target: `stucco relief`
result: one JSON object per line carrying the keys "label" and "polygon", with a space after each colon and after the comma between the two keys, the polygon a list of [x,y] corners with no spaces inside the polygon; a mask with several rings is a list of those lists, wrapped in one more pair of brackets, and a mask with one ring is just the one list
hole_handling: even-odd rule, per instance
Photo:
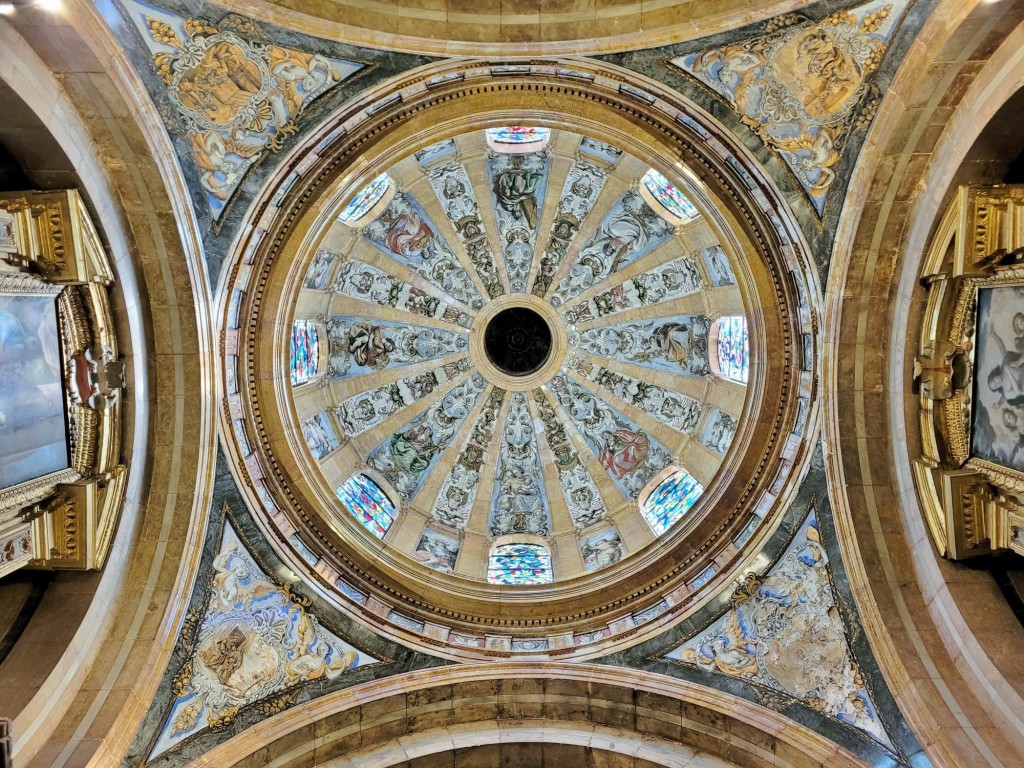
{"label": "stucco relief", "polygon": [[354,259],[344,261],[339,269],[333,287],[334,292],[383,306],[387,306],[417,315],[438,319],[467,328],[472,324],[471,316],[448,303],[406,282],[371,265]]}
{"label": "stucco relief", "polygon": [[465,527],[479,488],[480,473],[493,437],[499,414],[506,392],[498,387],[490,392],[483,408],[477,418],[470,437],[445,481],[435,501],[431,514],[434,519],[453,528],[460,529]]}
{"label": "stucco relief", "polygon": [[453,573],[461,544],[458,539],[440,533],[427,528],[423,532],[416,549],[413,553],[413,558],[418,562],[442,573]]}
{"label": "stucco relief", "polygon": [[369,321],[350,317],[332,317],[326,322],[329,339],[329,354],[327,377],[331,379],[341,379],[415,362],[424,361],[467,350],[469,341],[466,335],[439,329],[414,326],[382,320]]}
{"label": "stucco relief", "polygon": [[607,513],[606,507],[593,478],[587,468],[581,463],[562,422],[542,390],[537,389],[532,393],[544,430],[545,438],[551,451],[568,511],[577,530],[585,528],[605,518]]}
{"label": "stucco relief", "polygon": [[823,714],[854,727],[891,751],[892,747],[867,688],[865,678],[851,652],[828,567],[828,555],[821,544],[815,512],[811,513],[779,562],[763,576],[749,575],[733,594],[729,611],[704,631],[672,651],[665,657],[740,679],[801,700]]}
{"label": "stucco relief", "polygon": [[626,549],[616,528],[613,526],[579,539],[580,550],[587,570],[592,571],[601,569],[619,562],[626,554]]}
{"label": "stucco relief", "polygon": [[624,323],[595,328],[569,335],[569,346],[597,356],[631,362],[649,368],[693,376],[707,376],[711,374],[707,344],[711,320],[705,315],[683,315],[658,320]]}
{"label": "stucco relief", "polygon": [[[490,299],[502,295],[504,291],[471,181],[463,165],[453,158],[442,164],[423,169],[437,197],[484,286]],[[416,154],[421,164],[434,160],[441,151],[430,152],[431,148]],[[448,141],[441,144],[454,146],[454,142]]]}
{"label": "stucco relief", "polygon": [[398,193],[379,216],[369,223],[363,231],[364,238],[379,250],[419,274],[443,292],[473,309],[479,309],[484,304],[470,276],[462,266],[446,241],[438,233],[436,227],[416,200],[407,193]]}
{"label": "stucco relief", "polygon": [[308,681],[335,678],[352,669],[378,662],[322,627],[316,617],[308,611],[309,601],[293,594],[287,584],[278,584],[257,564],[228,521],[214,560],[205,608],[186,615],[184,637],[189,637],[182,664],[175,676],[172,689],[174,697],[149,756],[151,760],[204,731],[225,728],[245,707],[255,706],[268,716],[288,706],[297,688]]}
{"label": "stucco relief", "polygon": [[547,151],[523,154],[488,153],[487,166],[496,224],[500,240],[511,292],[526,292],[527,280],[533,262],[537,232],[545,196],[550,160]]}
{"label": "stucco relief", "polygon": [[404,502],[412,499],[421,487],[427,472],[437,461],[441,452],[445,450],[487,385],[479,374],[474,374],[471,378],[453,389],[424,412],[410,421],[372,451],[367,458],[367,463],[387,477]]}
{"label": "stucco relief", "polygon": [[815,23],[793,13],[767,21],[763,34],[717,48],[707,49],[671,59],[671,63],[701,81],[730,102],[745,123],[769,146],[779,152],[821,215],[849,134],[855,126],[869,122],[877,105],[878,91],[870,82],[871,75],[879,68],[909,0],[878,0],[851,9],[838,11]]}
{"label": "stucco relief", "polygon": [[467,357],[454,362],[352,396],[335,407],[334,411],[348,438],[365,431],[434,391],[472,368],[472,361]]}
{"label": "stucco relief", "polygon": [[[610,169],[581,157],[575,160],[567,175],[544,253],[532,289],[534,295],[542,298],[550,287],[554,276],[564,260],[572,243],[577,235],[581,225],[593,208],[605,184]],[[612,156],[615,161],[622,152],[601,143],[610,151],[618,153]],[[588,140],[583,139],[581,143],[581,150]],[[606,158],[610,155],[606,152],[601,156]]]}
{"label": "stucco relief", "polygon": [[141,2],[125,3],[152,54],[153,67],[166,86],[165,119],[172,130],[185,135],[199,169],[202,187],[215,220],[247,171],[265,152],[279,152],[286,137],[298,132],[297,119],[309,103],[364,67],[360,63],[335,59],[274,44],[252,20],[231,14],[215,25],[203,18],[183,18]]}
{"label": "stucco relief", "polygon": [[567,309],[563,316],[568,326],[590,321],[629,309],[652,306],[661,303],[697,293],[703,289],[703,279],[696,263],[693,259],[683,256],[630,279],[596,295],[588,301]]}
{"label": "stucco relief", "polygon": [[574,356],[570,361],[570,365],[580,374],[620,399],[641,409],[660,421],[687,435],[693,432],[703,411],[702,403],[691,397],[667,390],[660,386],[636,379],[626,374],[593,364]]}
{"label": "stucco relief", "polygon": [[672,226],[652,210],[639,195],[627,190],[602,220],[597,229],[587,240],[549,300],[553,306],[560,306],[592,286],[605,277],[627,266],[653,250],[667,240],[673,231]]}
{"label": "stucco relief", "polygon": [[514,392],[511,397],[498,454],[489,530],[491,537],[512,533],[528,533],[546,537],[552,530],[550,513],[533,422],[524,392]]}
{"label": "stucco relief", "polygon": [[738,425],[737,419],[727,413],[717,408],[712,410],[700,439],[701,444],[720,456],[724,456],[732,442]]}

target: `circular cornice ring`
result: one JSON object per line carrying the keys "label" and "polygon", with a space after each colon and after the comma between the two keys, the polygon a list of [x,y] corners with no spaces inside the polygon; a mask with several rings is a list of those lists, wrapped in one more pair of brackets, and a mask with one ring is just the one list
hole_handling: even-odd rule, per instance
{"label": "circular cornice ring", "polygon": [[[228,346],[239,354],[225,356],[229,394],[222,415],[235,470],[270,539],[343,610],[374,629],[452,658],[565,655],[587,659],[647,638],[688,614],[748,563],[755,545],[769,534],[806,468],[817,421],[815,360],[812,301],[819,295],[815,273],[796,227],[787,223],[785,203],[750,158],[708,116],[646,80],[588,62],[568,61],[517,67],[513,77],[501,65],[484,62],[448,64],[428,68],[353,101],[287,162],[254,207],[252,232],[240,243],[221,298]],[[266,420],[294,407],[273,380],[287,380],[287,362],[272,350],[282,350],[291,308],[268,302],[273,295],[290,295],[301,282],[306,261],[344,200],[383,169],[423,147],[473,128],[503,125],[524,116],[523,101],[537,106],[528,112],[531,124],[561,126],[613,143],[688,183],[686,191],[710,221],[742,273],[741,285],[760,328],[751,337],[753,368],[746,403],[758,416],[744,419],[718,478],[699,503],[702,513],[669,531],[659,542],[612,568],[546,587],[504,588],[439,575],[396,556],[382,543],[354,527],[343,536],[316,511],[338,508],[330,488],[316,487],[280,451],[286,444],[296,451],[302,438]],[[275,191],[300,161],[308,170],[291,187],[272,204]],[[316,560],[316,569],[307,567],[287,539],[297,535]],[[228,298],[233,296],[240,320],[232,327]],[[711,562],[714,569],[693,587]]]}
{"label": "circular cornice ring", "polygon": [[[476,315],[470,331],[469,345],[471,357],[476,367],[488,381],[508,391],[523,392],[533,389],[549,381],[562,366],[565,360],[567,348],[567,339],[565,327],[560,315],[548,302],[531,294],[518,293],[502,295],[487,303]],[[546,359],[537,369],[524,375],[514,375],[505,371],[494,362],[485,347],[485,332],[492,320],[499,314],[511,308],[521,308],[532,310],[544,320],[551,333],[551,347]]]}

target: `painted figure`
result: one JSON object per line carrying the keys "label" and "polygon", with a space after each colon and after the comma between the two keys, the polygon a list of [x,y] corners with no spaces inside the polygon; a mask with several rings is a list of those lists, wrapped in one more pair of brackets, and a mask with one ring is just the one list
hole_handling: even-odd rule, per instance
{"label": "painted figure", "polygon": [[621,479],[638,466],[647,458],[650,443],[647,435],[642,432],[625,429],[618,429],[613,432],[606,433],[604,437],[604,445],[598,457],[601,465],[617,478]]}

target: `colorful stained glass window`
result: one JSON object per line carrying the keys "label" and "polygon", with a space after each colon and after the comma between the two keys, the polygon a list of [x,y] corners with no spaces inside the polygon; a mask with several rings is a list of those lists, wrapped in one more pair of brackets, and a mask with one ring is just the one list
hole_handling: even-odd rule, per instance
{"label": "colorful stained glass window", "polygon": [[489,583],[505,585],[520,585],[552,583],[552,569],[550,553],[542,545],[530,544],[506,544],[495,547],[489,559],[487,578]]}
{"label": "colorful stained glass window", "polygon": [[380,486],[365,474],[355,474],[346,483],[337,489],[337,496],[349,511],[366,529],[379,538],[383,538],[394,521],[397,509]]}
{"label": "colorful stained glass window", "polygon": [[391,183],[387,174],[381,174],[362,190],[344,207],[339,216],[339,220],[344,223],[356,221],[365,216],[370,210],[386,193]]}
{"label": "colorful stained glass window", "polygon": [[487,129],[486,134],[490,142],[496,144],[512,144],[517,145],[539,143],[546,143],[550,137],[550,129],[539,127],[510,126],[501,128]]}
{"label": "colorful stained glass window", "polygon": [[749,366],[749,347],[748,328],[746,318],[741,316],[729,316],[718,321],[717,345],[717,352],[718,372],[724,377],[740,383],[746,384],[748,380]]}
{"label": "colorful stained glass window", "polygon": [[651,168],[643,177],[643,183],[654,198],[675,218],[686,220],[696,218],[699,214],[697,210],[689,200],[665,176]]}
{"label": "colorful stained glass window", "polygon": [[300,320],[293,323],[290,346],[290,378],[293,386],[305,383],[316,375],[319,361],[319,353],[318,334],[316,326],[312,321]]}
{"label": "colorful stained glass window", "polygon": [[703,486],[694,478],[683,470],[679,470],[661,483],[647,498],[641,506],[641,512],[656,534],[660,537],[690,510],[704,491]]}

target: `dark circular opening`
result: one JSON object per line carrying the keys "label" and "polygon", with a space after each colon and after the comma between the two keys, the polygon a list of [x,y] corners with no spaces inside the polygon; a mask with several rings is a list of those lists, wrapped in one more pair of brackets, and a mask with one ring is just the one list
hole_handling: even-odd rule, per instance
{"label": "dark circular opening", "polygon": [[484,347],[489,360],[504,373],[515,376],[527,375],[539,369],[545,362],[550,354],[552,341],[551,331],[544,319],[536,311],[523,307],[511,307],[498,313],[489,321],[484,334]]}

